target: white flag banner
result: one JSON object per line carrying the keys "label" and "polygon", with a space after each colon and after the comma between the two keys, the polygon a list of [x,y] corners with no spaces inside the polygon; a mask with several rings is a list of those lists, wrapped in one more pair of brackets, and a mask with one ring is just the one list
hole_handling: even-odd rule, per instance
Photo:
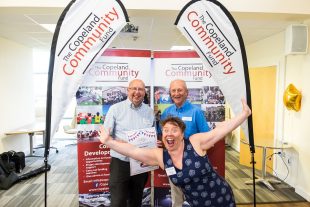
{"label": "white flag banner", "polygon": [[[188,3],[180,12],[175,23],[179,29],[193,46],[211,73],[213,78],[220,87],[227,101],[236,115],[242,111],[241,98],[246,98],[249,105],[251,107],[250,88],[249,83],[247,62],[245,50],[241,34],[236,23],[230,14],[219,2],[212,0],[195,0]],[[253,141],[253,136],[248,132],[252,133],[248,127],[252,128],[252,122],[249,118],[250,125],[247,121],[241,125],[246,136],[252,144]]]}
{"label": "white flag banner", "polygon": [[66,7],[58,21],[52,44],[49,69],[48,94],[47,100],[46,133],[47,147],[49,147],[49,141],[55,132],[64,113],[68,105],[73,98],[79,86],[83,79],[85,73],[90,67],[100,56],[121,30],[128,21],[128,16],[124,7],[120,1],[116,0],[74,0]]}

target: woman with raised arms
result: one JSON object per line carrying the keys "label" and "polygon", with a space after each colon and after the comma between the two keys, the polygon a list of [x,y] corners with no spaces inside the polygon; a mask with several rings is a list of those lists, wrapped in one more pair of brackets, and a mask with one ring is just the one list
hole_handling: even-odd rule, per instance
{"label": "woman with raised arms", "polygon": [[109,134],[110,129],[105,130],[101,125],[101,130],[100,141],[105,144],[110,148],[124,155],[140,161],[148,165],[158,166],[166,171],[167,174],[175,185],[180,187],[184,193],[187,202],[192,206],[204,206],[231,207],[236,206],[232,190],[229,185],[213,168],[208,159],[207,150],[220,140],[224,138],[227,134],[239,126],[251,115],[251,111],[246,102],[242,99],[243,110],[240,114],[229,120],[222,123],[211,131],[192,135],[188,140],[184,139],[184,135],[185,125],[182,120],[176,117],[170,117],[162,121],[162,138],[165,148],[155,148],[151,149],[143,148],[139,148],[133,145],[115,140]]}

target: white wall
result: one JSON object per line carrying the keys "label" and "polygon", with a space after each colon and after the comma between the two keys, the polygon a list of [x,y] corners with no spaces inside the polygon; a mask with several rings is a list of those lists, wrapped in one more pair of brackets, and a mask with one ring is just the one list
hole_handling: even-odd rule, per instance
{"label": "white wall", "polygon": [[6,39],[0,38],[0,91],[1,101],[0,112],[1,116],[0,123],[0,152],[11,150],[29,152],[29,140],[28,135],[8,136],[4,135],[5,132],[16,129],[20,127],[28,125],[34,121],[34,104],[32,74],[32,49],[8,40]]}
{"label": "white wall", "polygon": [[[310,143],[309,139],[310,131],[309,125],[310,121],[310,103],[307,99],[310,94],[310,83],[309,79],[310,75],[310,55],[284,55],[285,33],[283,32],[251,45],[246,48],[248,59],[249,67],[256,67],[276,65],[278,72],[276,105],[275,124],[275,139],[291,143],[293,147],[292,149],[284,150],[285,154],[284,160],[288,166],[289,170],[289,174],[286,182],[295,188],[296,192],[309,201],[310,201],[310,164],[309,160],[310,154]],[[301,109],[299,112],[289,111],[284,107],[282,99],[284,90],[289,83],[293,83],[298,89],[302,91],[303,96]],[[275,161],[275,170],[281,179],[285,178],[287,171],[285,166],[279,156]],[[291,161],[288,165],[288,158]]]}

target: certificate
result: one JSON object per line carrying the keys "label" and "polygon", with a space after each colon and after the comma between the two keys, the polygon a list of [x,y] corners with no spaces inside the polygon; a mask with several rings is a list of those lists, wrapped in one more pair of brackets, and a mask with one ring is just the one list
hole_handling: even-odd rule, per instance
{"label": "certificate", "polygon": [[[126,131],[127,139],[128,137],[128,142],[138,147],[143,148],[155,148],[157,147],[156,143],[157,137],[155,127],[151,127],[153,128],[148,128],[136,130]],[[158,166],[148,166],[144,164],[139,161],[130,158],[130,174],[131,176],[158,169]]]}

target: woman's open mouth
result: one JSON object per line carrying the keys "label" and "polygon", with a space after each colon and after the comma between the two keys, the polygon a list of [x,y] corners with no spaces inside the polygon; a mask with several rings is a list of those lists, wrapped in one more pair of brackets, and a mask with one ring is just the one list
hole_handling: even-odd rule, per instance
{"label": "woman's open mouth", "polygon": [[174,145],[175,141],[174,139],[168,138],[166,140],[169,147],[172,147]]}

